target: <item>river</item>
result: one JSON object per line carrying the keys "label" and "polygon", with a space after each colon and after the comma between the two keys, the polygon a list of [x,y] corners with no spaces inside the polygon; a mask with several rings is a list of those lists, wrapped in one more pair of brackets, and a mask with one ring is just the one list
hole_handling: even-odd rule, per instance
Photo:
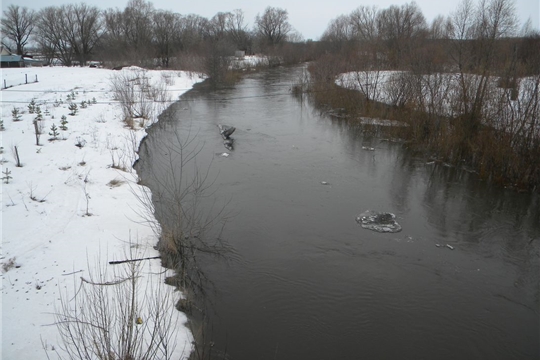
{"label": "river", "polygon": [[[232,249],[226,258],[201,257],[198,264],[209,280],[206,309],[210,323],[204,338],[213,341],[212,358],[242,359],[540,359],[540,200],[537,195],[491,186],[465,171],[426,161],[409,154],[402,145],[364,133],[361,127],[321,115],[310,103],[291,96],[290,89],[302,68],[279,68],[248,74],[233,88],[214,91],[196,88],[162,114],[160,122],[152,127],[141,148],[137,172],[154,193],[160,192],[161,181],[180,163],[171,163],[166,145],[189,133],[197,150],[197,170],[208,175],[210,191],[198,209],[226,208],[227,222],[220,236]],[[367,210],[393,212],[403,231],[396,233],[379,233],[361,228],[354,217]],[[234,151],[224,147],[217,124],[236,126]],[[167,221],[156,200],[156,215],[161,222]],[[185,177],[194,169],[186,166]]]}

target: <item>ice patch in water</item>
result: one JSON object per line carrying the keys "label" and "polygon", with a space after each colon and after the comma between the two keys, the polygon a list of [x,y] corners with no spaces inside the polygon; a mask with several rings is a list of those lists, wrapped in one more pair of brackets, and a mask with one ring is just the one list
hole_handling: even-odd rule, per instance
{"label": "ice patch in water", "polygon": [[368,210],[356,216],[356,220],[363,228],[375,231],[384,233],[388,232],[393,233],[398,232],[402,230],[401,226],[396,222],[394,214],[390,213],[383,212],[381,213],[370,210]]}

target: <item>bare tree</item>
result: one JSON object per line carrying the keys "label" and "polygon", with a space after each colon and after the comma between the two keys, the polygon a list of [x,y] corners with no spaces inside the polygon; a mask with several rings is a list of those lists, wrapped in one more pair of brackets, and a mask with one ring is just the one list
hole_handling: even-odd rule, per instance
{"label": "bare tree", "polygon": [[287,39],[287,36],[293,29],[288,20],[288,12],[284,9],[271,7],[267,7],[263,15],[256,15],[255,21],[256,31],[266,45],[274,46],[283,42]]}
{"label": "bare tree", "polygon": [[101,11],[96,7],[90,7],[83,3],[76,5],[66,5],[59,7],[47,7],[41,10],[37,19],[37,27],[36,40],[44,54],[50,59],[57,57],[67,66],[71,66],[74,60],[78,60],[82,67],[90,57],[101,38],[102,32]]}
{"label": "bare tree", "polygon": [[232,13],[227,13],[219,12],[213,16],[209,23],[209,30],[210,34],[214,40],[220,40],[224,39],[227,35],[228,31],[228,26]]}
{"label": "bare tree", "polygon": [[426,33],[427,26],[426,21],[419,7],[413,2],[405,4],[400,7],[393,5],[388,8],[381,11],[378,17],[378,31],[381,38],[385,43],[389,57],[390,65],[395,68],[400,66],[410,53],[415,40]]}
{"label": "bare tree", "polygon": [[74,59],[74,50],[68,38],[64,36],[64,29],[68,27],[65,23],[66,19],[61,8],[51,6],[40,10],[38,17],[39,21],[37,23],[37,41],[41,48],[47,53],[52,52],[54,57],[58,57],[64,65],[71,66]]}
{"label": "bare tree", "polygon": [[153,15],[155,11],[152,3],[141,0],[130,0],[124,10],[112,9],[107,10],[104,15],[105,29],[106,32],[105,37],[108,47],[109,53],[114,60],[119,61],[129,61],[144,65],[152,64],[155,53],[152,44],[154,32],[153,25],[154,27]]}
{"label": "bare tree", "polygon": [[327,28],[324,32],[321,38],[322,41],[327,41],[339,43],[340,42],[345,42],[351,40],[353,32],[352,26],[349,15],[341,15],[334,19],[331,20]]}
{"label": "bare tree", "polygon": [[[511,0],[481,0],[476,8],[471,0],[463,0],[458,9],[452,16],[452,23],[450,36],[453,40],[453,48],[452,55],[460,74],[460,103],[462,107],[460,112],[469,116],[472,124],[476,124],[482,118],[482,113],[488,91],[492,68],[497,46],[496,40],[514,33],[517,23],[515,13],[515,9]],[[468,73],[476,73],[479,77],[472,78]]]}
{"label": "bare tree", "polygon": [[59,8],[59,20],[57,24],[59,28],[61,38],[67,40],[72,51],[75,57],[79,62],[80,66],[85,66],[95,47],[101,39],[102,31],[102,24],[100,10],[96,7],[92,7],[82,3],[75,5],[65,5]]}
{"label": "bare tree", "polygon": [[441,15],[435,17],[431,23],[429,31],[429,38],[434,39],[443,39],[447,38],[448,34],[448,29],[451,23],[449,18],[447,18]]}
{"label": "bare tree", "polygon": [[17,55],[23,55],[25,51],[25,47],[34,29],[36,18],[35,12],[27,8],[12,4],[4,11],[1,23],[2,39],[2,44],[7,46],[9,48],[4,40],[6,38],[15,44]]}
{"label": "bare tree", "polygon": [[114,63],[123,60],[127,51],[127,43],[124,36],[123,11],[116,9],[107,9],[103,14],[104,30],[102,46],[101,50],[103,59],[110,61]]}
{"label": "bare tree", "polygon": [[379,13],[375,6],[370,7],[366,6],[361,6],[352,12],[349,18],[351,25],[354,38],[366,42],[371,42],[376,40],[378,36],[378,30],[377,25]]}
{"label": "bare tree", "polygon": [[241,50],[250,51],[251,47],[251,37],[247,29],[247,26],[244,22],[244,15],[243,11],[239,9],[235,9],[230,15],[227,22],[227,31],[231,40],[236,46],[236,48]]}
{"label": "bare tree", "polygon": [[156,11],[153,16],[154,40],[158,58],[160,61],[162,67],[169,67],[171,57],[178,51],[179,51],[181,46],[178,35],[181,30],[180,15],[167,11]]}
{"label": "bare tree", "polygon": [[190,14],[191,15],[184,16],[180,19],[181,29],[181,38],[182,46],[183,50],[190,50],[195,48],[201,44],[203,40],[209,36],[208,31],[208,19],[198,15]]}
{"label": "bare tree", "polygon": [[152,55],[151,51],[151,47],[153,30],[152,15],[154,11],[153,3],[142,0],[130,0],[125,9],[123,15],[124,35],[130,48],[130,57],[137,59],[140,63],[149,61]]}
{"label": "bare tree", "polygon": [[86,65],[86,62],[93,53],[94,49],[101,39],[103,28],[103,24],[100,10],[94,6],[88,6],[83,3],[71,7],[76,20],[75,27],[75,39],[74,37],[75,53],[78,55],[81,66]]}

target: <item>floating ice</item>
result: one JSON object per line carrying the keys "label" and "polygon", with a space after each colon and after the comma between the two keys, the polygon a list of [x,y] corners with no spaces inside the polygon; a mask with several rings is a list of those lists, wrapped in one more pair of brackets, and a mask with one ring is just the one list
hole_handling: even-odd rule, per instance
{"label": "floating ice", "polygon": [[386,212],[379,213],[371,210],[367,210],[356,217],[356,220],[363,228],[383,233],[388,232],[393,233],[398,232],[402,230],[401,226],[395,221],[395,215],[391,213],[384,213]]}

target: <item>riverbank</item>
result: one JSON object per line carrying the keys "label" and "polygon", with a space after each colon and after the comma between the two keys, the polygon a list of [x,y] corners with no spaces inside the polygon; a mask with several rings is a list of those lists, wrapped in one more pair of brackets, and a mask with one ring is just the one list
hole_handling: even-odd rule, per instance
{"label": "riverbank", "polygon": [[[2,76],[9,88],[2,90],[2,179],[2,243],[1,247],[2,279],[2,358],[44,359],[55,356],[62,348],[54,314],[59,311],[61,298],[70,300],[82,282],[106,268],[109,261],[126,259],[131,256],[150,257],[159,255],[153,248],[157,241],[156,234],[147,222],[151,216],[136,195],[149,190],[137,184],[138,176],[132,167],[140,141],[146,134],[144,128],[127,129],[120,106],[111,90],[110,78],[119,73],[111,70],[92,68],[45,68],[3,69]],[[127,68],[120,73],[138,72],[152,84],[166,84],[164,90],[169,100],[160,104],[165,107],[204,78],[196,74],[174,71],[143,71],[137,68]],[[146,289],[149,284],[160,287],[175,303],[182,294],[171,294],[174,288],[163,285],[160,260],[142,261],[140,289]],[[192,335],[184,325],[177,330],[176,353],[187,359],[191,350]],[[172,303],[166,305],[182,324],[186,322],[185,316],[175,310]],[[37,122],[41,135],[37,138],[34,124],[38,106],[42,119]],[[157,119],[148,119],[145,127]],[[73,115],[74,103],[78,109]],[[68,123],[61,124],[63,116]],[[28,107],[35,103],[33,111]]]}
{"label": "riverbank", "polygon": [[[514,188],[520,191],[538,191],[540,182],[540,173],[536,160],[540,152],[540,128],[538,122],[538,86],[540,78],[536,76],[520,78],[513,87],[504,83],[504,79],[495,76],[484,78],[477,75],[452,73],[434,73],[430,75],[416,74],[404,71],[355,71],[337,74],[331,85],[323,81],[316,87],[326,89],[324,97],[314,94],[318,101],[340,111],[340,115],[353,118],[372,117],[381,117],[408,123],[408,127],[394,130],[391,135],[405,140],[409,147],[422,153],[430,160],[444,162],[460,167],[464,166],[476,172],[480,178],[504,187]],[[463,84],[467,84],[476,88],[485,82],[485,96],[476,100]],[[314,72],[319,65],[313,65],[310,71]]]}

